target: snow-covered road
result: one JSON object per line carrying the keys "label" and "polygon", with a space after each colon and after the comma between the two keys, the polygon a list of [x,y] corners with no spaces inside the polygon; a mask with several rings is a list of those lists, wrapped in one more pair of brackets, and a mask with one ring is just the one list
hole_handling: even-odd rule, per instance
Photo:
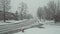
{"label": "snow-covered road", "polygon": [[13,33],[16,34],[60,34],[60,26],[52,25],[44,25],[45,28],[31,28],[24,31],[26,32],[22,33],[23,32]]}

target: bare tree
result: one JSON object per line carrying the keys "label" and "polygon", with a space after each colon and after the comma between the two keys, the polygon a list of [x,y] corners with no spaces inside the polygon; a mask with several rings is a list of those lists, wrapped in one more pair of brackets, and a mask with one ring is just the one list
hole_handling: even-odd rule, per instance
{"label": "bare tree", "polygon": [[22,6],[19,7],[19,11],[21,8],[20,15],[20,19],[23,20],[23,12],[26,16],[27,7],[28,8],[26,3],[22,2],[20,5]]}
{"label": "bare tree", "polygon": [[28,19],[30,19],[34,17],[30,14],[27,14],[25,18]]}
{"label": "bare tree", "polygon": [[37,13],[38,18],[41,20],[43,13],[42,15],[43,10],[42,7],[39,7]]}
{"label": "bare tree", "polygon": [[53,2],[55,1],[51,1],[48,3],[48,7],[53,14],[54,15],[56,15],[57,11],[56,12],[57,8],[56,3]]}
{"label": "bare tree", "polygon": [[53,13],[50,9],[45,6],[44,9],[46,18],[45,16],[45,18],[49,20],[51,19],[52,16],[53,18]]}
{"label": "bare tree", "polygon": [[59,8],[60,10],[60,6],[59,2],[57,3],[53,1],[50,1],[45,9],[46,13],[46,15],[49,15],[47,17],[51,18],[49,19],[53,18],[56,24],[56,22],[55,19],[56,21],[56,17],[59,13],[60,11]]}
{"label": "bare tree", "polygon": [[4,10],[4,22],[6,22],[5,16],[5,12],[9,10],[11,8],[9,4],[10,4],[10,0],[0,0],[0,4],[1,2],[0,6],[2,10],[3,12]]}

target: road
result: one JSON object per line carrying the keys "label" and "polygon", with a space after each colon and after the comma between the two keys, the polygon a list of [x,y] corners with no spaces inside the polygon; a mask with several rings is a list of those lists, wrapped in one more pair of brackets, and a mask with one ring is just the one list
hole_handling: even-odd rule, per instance
{"label": "road", "polygon": [[56,24],[44,24],[43,27],[45,28],[39,28],[35,27],[37,28],[31,28],[24,31],[26,32],[22,33],[24,32],[13,33],[15,34],[60,34],[60,25]]}
{"label": "road", "polygon": [[25,29],[29,28],[35,25],[36,25],[40,24],[34,20],[29,20],[25,21],[16,23],[10,23],[6,24],[5,22],[5,24],[1,24],[0,27],[0,34],[2,33],[6,34],[4,33],[12,33],[18,30]]}

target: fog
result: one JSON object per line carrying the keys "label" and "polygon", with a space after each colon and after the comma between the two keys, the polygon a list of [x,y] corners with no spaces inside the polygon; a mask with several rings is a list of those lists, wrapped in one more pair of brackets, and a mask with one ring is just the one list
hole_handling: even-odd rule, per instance
{"label": "fog", "polygon": [[49,0],[11,0],[11,4],[12,8],[10,11],[10,12],[14,12],[18,9],[19,3],[23,2],[27,4],[28,5],[28,9],[29,13],[30,13],[34,16],[36,16],[36,12],[38,7],[41,6],[42,7],[46,5],[47,4]]}

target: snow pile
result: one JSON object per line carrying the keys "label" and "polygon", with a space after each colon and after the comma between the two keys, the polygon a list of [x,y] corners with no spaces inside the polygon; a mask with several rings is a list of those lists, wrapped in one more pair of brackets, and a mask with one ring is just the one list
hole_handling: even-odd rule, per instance
{"label": "snow pile", "polygon": [[54,24],[56,23],[52,20],[48,21],[50,20],[46,20],[45,23],[48,24]]}
{"label": "snow pile", "polygon": [[29,19],[25,19],[23,20],[17,20],[19,21],[13,20],[9,20],[5,21],[8,23],[8,22],[13,23],[17,23],[21,22],[19,23],[27,21]]}
{"label": "snow pile", "polygon": [[15,23],[21,23],[27,21],[29,19],[26,19],[22,20],[17,20],[19,21],[13,20],[6,20],[6,22],[2,21],[0,21],[0,25],[10,24]]}

